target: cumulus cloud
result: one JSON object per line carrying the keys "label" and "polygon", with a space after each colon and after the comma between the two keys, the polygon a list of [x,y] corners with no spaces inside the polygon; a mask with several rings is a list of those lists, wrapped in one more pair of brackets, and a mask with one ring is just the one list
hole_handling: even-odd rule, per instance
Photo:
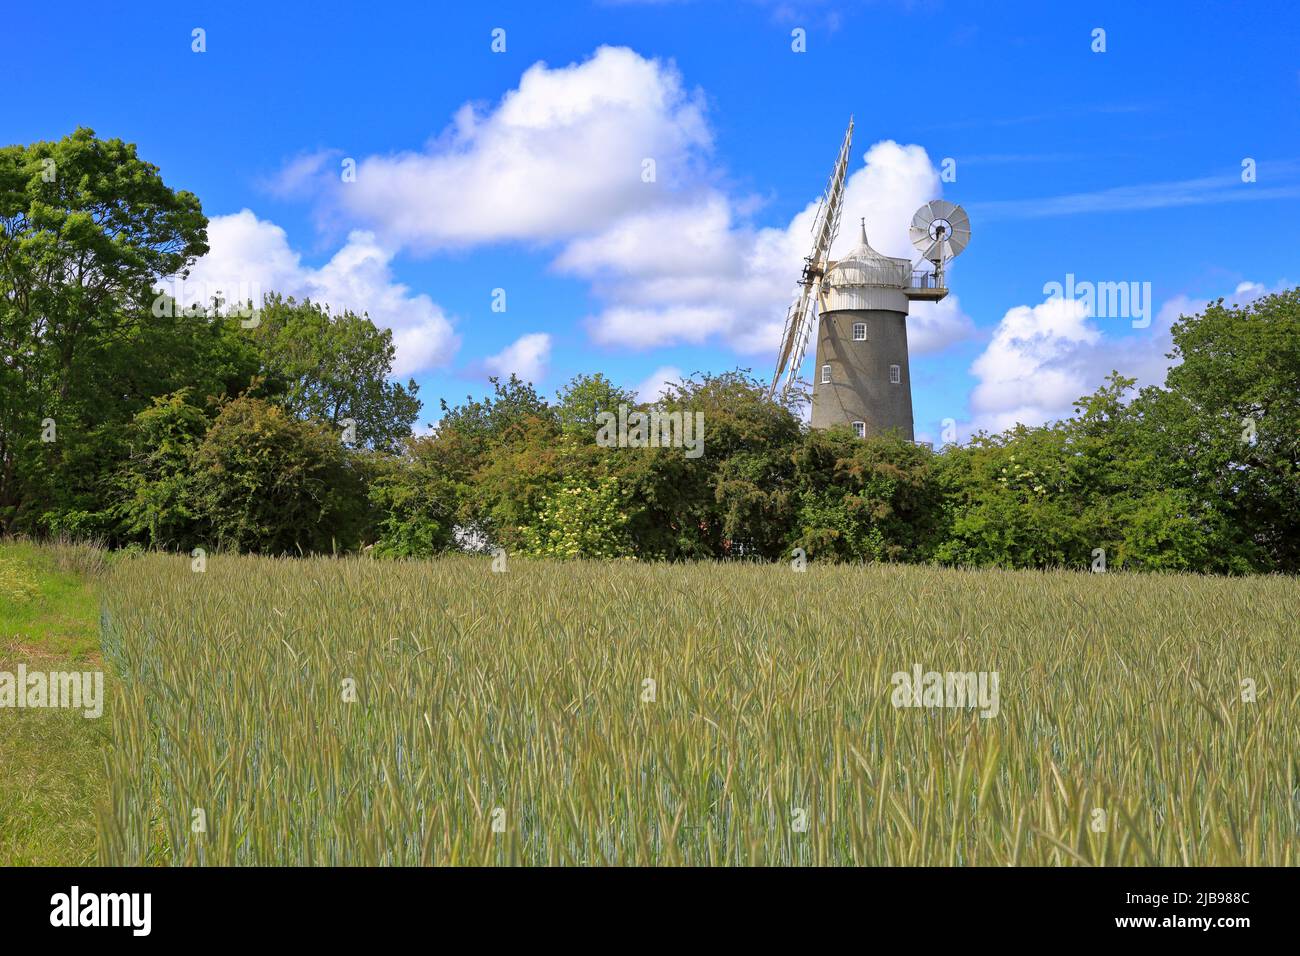
{"label": "cumulus cloud", "polygon": [[544,333],[525,334],[499,353],[486,359],[483,364],[491,373],[504,378],[514,374],[526,382],[539,382],[544,375],[549,361],[551,346],[551,336]]}
{"label": "cumulus cloud", "polygon": [[1015,306],[1004,315],[985,351],[972,364],[971,373],[979,380],[969,399],[978,427],[998,432],[1019,422],[1034,426],[1056,416],[1087,390],[1090,382],[1088,364],[1101,340],[1101,331],[1088,321],[1089,312],[1082,301],[1055,297],[1035,306]]}
{"label": "cumulus cloud", "polygon": [[[753,228],[738,222],[732,202],[718,191],[709,191],[686,202],[627,216],[598,234],[572,240],[555,260],[557,270],[587,278],[606,307],[587,322],[592,336],[599,344],[640,348],[719,339],[743,354],[776,354],[786,312],[804,256],[808,255],[817,203],[811,200],[784,228]],[[914,210],[940,193],[939,177],[922,147],[885,141],[874,144],[846,181],[843,220],[831,257],[841,256],[859,243],[864,217],[871,246],[884,254],[910,259],[916,254],[906,234]],[[962,312],[956,296],[939,303],[914,303],[909,328],[912,350],[918,354],[935,351],[974,334],[973,322]]]}
{"label": "cumulus cloud", "polygon": [[[700,94],[687,92],[675,67],[669,62],[644,58],[626,48],[602,47],[587,61],[553,69],[540,62],[526,70],[519,82],[492,110],[468,103],[457,112],[451,127],[420,150],[362,158],[354,183],[331,182],[331,196],[345,212],[389,241],[428,251],[505,240],[552,241],[601,229],[695,177],[711,143]],[[653,181],[647,182],[647,161],[653,161]]]}
{"label": "cumulus cloud", "polygon": [[[296,193],[315,181],[323,220],[359,223],[385,247],[430,252],[516,240],[554,249],[553,270],[588,281],[598,306],[584,323],[593,342],[613,348],[649,349],[678,344],[721,344],[742,354],[774,358],[796,279],[810,247],[817,193],[834,155],[834,140],[808,171],[808,202],[788,223],[770,228],[753,225],[753,197],[735,196],[720,186],[725,174],[710,164],[712,141],[701,94],[688,88],[672,62],[641,56],[628,48],[601,47],[585,61],[554,67],[538,62],[525,71],[516,87],[495,104],[464,104],[447,130],[417,150],[359,158],[355,182],[342,183],[334,168],[335,150],[306,154],[289,163],[274,184],[281,194]],[[860,217],[865,217],[871,242],[880,252],[910,259],[916,254],[905,234],[915,208],[941,194],[940,178],[923,147],[885,140],[872,145],[849,170],[840,235],[831,255],[840,255],[858,243]],[[942,303],[914,303],[912,349],[920,355],[973,335],[973,325],[952,295]]]}
{"label": "cumulus cloud", "polygon": [[[977,383],[970,396],[970,431],[1000,432],[1019,423],[1034,426],[1071,415],[1075,399],[1095,391],[1113,370],[1137,379],[1138,387],[1162,384],[1171,365],[1172,327],[1179,317],[1203,311],[1208,301],[1180,294],[1164,302],[1148,328],[1120,334],[1114,323],[1129,320],[1097,319],[1081,299],[1051,298],[1035,306],[1020,305],[1008,310],[996,328],[986,349],[969,368]],[[1262,283],[1242,282],[1226,300],[1240,305],[1268,292]]]}
{"label": "cumulus cloud", "polygon": [[673,366],[661,366],[655,370],[634,389],[639,402],[653,402],[659,399],[669,384],[675,384],[683,380],[683,374],[681,369]]}
{"label": "cumulus cloud", "polygon": [[320,268],[307,267],[290,245],[283,229],[245,209],[236,214],[212,217],[207,228],[210,252],[197,262],[182,287],[170,287],[184,305],[207,300],[219,289],[229,298],[261,300],[261,295],[272,291],[329,304],[336,311],[366,312],[377,325],[392,330],[397,353],[393,373],[402,376],[448,364],[460,344],[447,317],[428,295],[413,293],[408,286],[394,280],[391,268],[393,252],[378,242],[373,233],[355,230],[334,256]]}
{"label": "cumulus cloud", "polygon": [[912,302],[907,323],[908,347],[910,355],[921,355],[939,352],[958,342],[974,338],[978,334],[973,321],[961,308],[959,295],[951,291],[947,297],[938,302]]}

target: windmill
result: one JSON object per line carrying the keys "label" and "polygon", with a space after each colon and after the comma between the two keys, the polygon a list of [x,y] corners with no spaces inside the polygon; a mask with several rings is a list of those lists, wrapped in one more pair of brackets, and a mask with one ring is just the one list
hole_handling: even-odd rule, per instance
{"label": "windmill", "polygon": [[795,298],[788,310],[775,372],[767,395],[772,398],[784,373],[787,378],[781,390],[783,398],[797,380],[803,361],[810,331],[813,324],[814,308],[819,306],[821,283],[826,271],[830,249],[838,233],[845,181],[854,124],[851,116],[832,175],[819,202],[812,229],[814,239],[811,254],[806,257]]}
{"label": "windmill", "polygon": [[892,432],[910,441],[914,438],[906,321],[912,301],[940,302],[948,293],[945,277],[946,263],[965,249],[971,237],[970,220],[962,208],[944,200],[932,200],[914,214],[908,235],[921,255],[919,262],[883,255],[870,246],[863,219],[859,244],[835,262],[828,259],[839,226],[853,125],[852,118],[831,177],[814,220],[812,252],[806,259],[796,296],[788,311],[775,373],[767,395],[785,398],[798,378],[812,328],[817,328],[816,367],[813,383],[811,426],[816,429],[848,424],[859,437]]}

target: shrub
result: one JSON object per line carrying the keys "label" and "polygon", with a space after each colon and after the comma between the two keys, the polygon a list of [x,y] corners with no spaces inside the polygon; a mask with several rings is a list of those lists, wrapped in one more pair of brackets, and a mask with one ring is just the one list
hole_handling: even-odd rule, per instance
{"label": "shrub", "polygon": [[198,532],[191,467],[191,460],[209,425],[207,414],[188,401],[188,389],[154,399],[152,406],[135,415],[130,427],[130,457],[123,467],[119,480],[123,497],[118,509],[122,534],[128,539],[140,540],[153,547],[187,547],[196,540]]}
{"label": "shrub", "polygon": [[423,439],[411,443],[406,456],[376,459],[376,474],[370,485],[370,504],[378,511],[377,536],[373,554],[378,557],[427,557],[450,549],[454,546],[459,493],[455,483],[437,459],[435,442]]}
{"label": "shrub", "polygon": [[535,523],[520,529],[524,544],[524,553],[536,556],[559,557],[613,558],[631,555],[631,548],[625,531],[628,517],[616,477],[606,477],[590,482],[574,478],[568,479],[547,497]]}
{"label": "shrub", "polygon": [[820,560],[926,560],[932,552],[941,502],[933,473],[932,452],[890,434],[861,440],[844,428],[806,434],[794,456],[796,480],[799,490],[796,545]]}
{"label": "shrub", "polygon": [[244,397],[227,402],[194,452],[193,495],[196,512],[219,547],[273,554],[351,549],[358,544],[367,512],[360,479],[337,434],[322,426],[293,419],[280,408],[261,400]]}

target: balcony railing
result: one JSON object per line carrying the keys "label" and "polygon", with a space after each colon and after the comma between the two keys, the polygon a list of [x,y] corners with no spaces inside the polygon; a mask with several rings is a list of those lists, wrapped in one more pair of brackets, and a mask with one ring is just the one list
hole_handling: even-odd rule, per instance
{"label": "balcony railing", "polygon": [[917,270],[912,272],[910,285],[909,287],[915,289],[942,289],[946,288],[942,276],[936,276],[933,272],[922,270]]}

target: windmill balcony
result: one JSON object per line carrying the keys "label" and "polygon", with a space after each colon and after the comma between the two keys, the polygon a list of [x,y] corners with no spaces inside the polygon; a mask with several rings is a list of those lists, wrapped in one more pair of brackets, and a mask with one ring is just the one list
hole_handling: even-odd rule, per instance
{"label": "windmill balcony", "polygon": [[948,293],[943,276],[924,270],[916,270],[912,272],[910,281],[905,293],[908,299],[912,301],[939,301],[946,297]]}

